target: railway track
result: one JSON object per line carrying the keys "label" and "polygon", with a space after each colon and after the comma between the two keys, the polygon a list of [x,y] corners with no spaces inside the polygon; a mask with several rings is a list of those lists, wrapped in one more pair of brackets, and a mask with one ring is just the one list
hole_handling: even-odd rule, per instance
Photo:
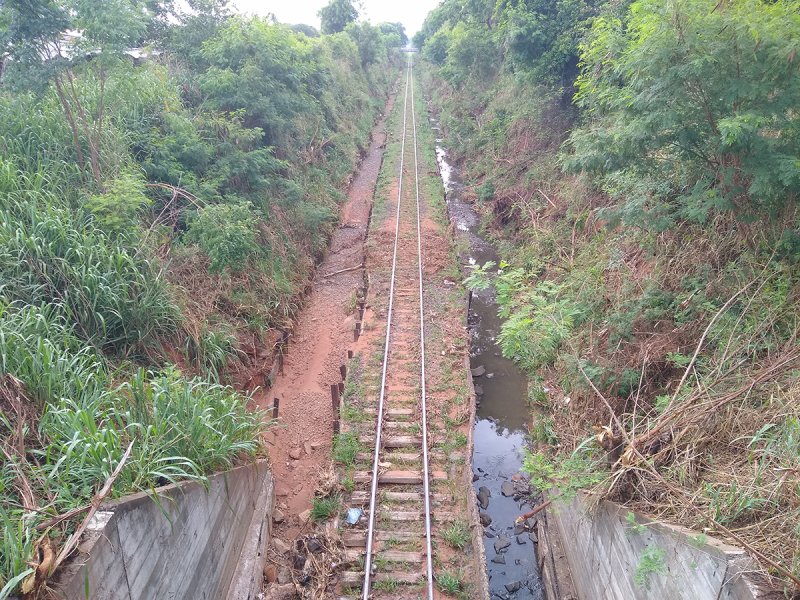
{"label": "railway track", "polygon": [[424,260],[421,230],[421,213],[417,151],[417,121],[414,108],[413,58],[409,56],[405,82],[400,159],[394,220],[394,234],[380,388],[376,404],[369,412],[374,418],[373,429],[360,435],[361,446],[373,451],[360,453],[357,459],[366,468],[355,472],[353,478],[355,487],[349,499],[349,506],[364,506],[365,518],[359,526],[344,533],[343,540],[348,549],[347,557],[351,567],[341,578],[346,588],[359,589],[362,600],[373,598],[434,598],[433,535],[435,522],[453,517],[442,510],[450,499],[446,493],[433,493],[448,477],[443,469],[447,458],[440,451],[429,452],[428,415],[425,364],[425,324],[423,282]]}

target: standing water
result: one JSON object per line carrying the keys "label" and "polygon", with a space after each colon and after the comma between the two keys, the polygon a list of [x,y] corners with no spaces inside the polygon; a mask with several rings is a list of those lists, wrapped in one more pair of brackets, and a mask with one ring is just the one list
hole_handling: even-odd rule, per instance
{"label": "standing water", "polygon": [[[533,545],[536,536],[522,525],[515,525],[515,518],[533,508],[527,500],[515,500],[514,495],[524,486],[514,480],[522,465],[522,453],[525,446],[529,413],[527,407],[527,379],[513,362],[503,357],[496,340],[501,326],[493,289],[473,292],[468,319],[471,336],[471,364],[478,401],[474,438],[473,466],[475,475],[473,484],[481,509],[491,599],[543,599],[544,595]],[[448,163],[442,139],[437,137],[436,153],[445,190],[449,215],[458,232],[468,243],[469,255],[461,258],[468,264],[483,264],[489,261],[499,262],[495,248],[478,234],[479,218],[470,204],[463,201],[463,185],[454,166]],[[432,127],[440,135],[441,129],[433,118]]]}

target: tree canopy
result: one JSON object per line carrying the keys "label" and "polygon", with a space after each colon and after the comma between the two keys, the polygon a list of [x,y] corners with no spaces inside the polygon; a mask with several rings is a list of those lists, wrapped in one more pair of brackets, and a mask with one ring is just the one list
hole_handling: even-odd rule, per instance
{"label": "tree canopy", "polygon": [[350,0],[330,0],[330,2],[318,12],[321,22],[321,29],[322,33],[329,34],[338,33],[343,31],[347,25],[354,22],[358,19],[359,13],[357,9]]}

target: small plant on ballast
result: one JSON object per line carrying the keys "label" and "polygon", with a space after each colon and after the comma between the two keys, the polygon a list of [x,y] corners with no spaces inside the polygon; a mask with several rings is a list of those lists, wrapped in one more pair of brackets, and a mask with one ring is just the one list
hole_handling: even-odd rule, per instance
{"label": "small plant on ballast", "polygon": [[461,591],[462,585],[463,573],[459,571],[452,572],[448,570],[442,572],[435,577],[440,590],[446,593],[456,595]]}
{"label": "small plant on ballast", "polygon": [[337,514],[341,505],[341,499],[337,496],[328,496],[326,497],[315,497],[312,502],[311,516],[313,520],[317,522],[329,519]]}
{"label": "small plant on ballast", "polygon": [[461,520],[454,521],[442,531],[442,536],[447,543],[454,548],[460,550],[464,549],[470,541],[471,537],[470,531],[467,523]]}

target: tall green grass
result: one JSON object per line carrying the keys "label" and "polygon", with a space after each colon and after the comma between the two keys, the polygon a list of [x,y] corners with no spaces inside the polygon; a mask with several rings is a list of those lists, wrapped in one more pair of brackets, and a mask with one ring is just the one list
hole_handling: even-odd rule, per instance
{"label": "tall green grass", "polygon": [[8,302],[20,301],[30,305],[53,304],[67,322],[75,323],[75,332],[83,339],[105,349],[127,352],[134,345],[151,342],[158,336],[174,331],[180,315],[169,296],[165,282],[147,260],[108,238],[105,233],[96,227],[88,215],[72,210],[54,193],[46,189],[44,175],[19,173],[11,163],[0,161],[0,297]]}
{"label": "tall green grass", "polygon": [[[247,409],[247,398],[226,387],[196,378],[188,379],[172,368],[158,373],[139,369],[128,380],[118,385],[103,356],[79,339],[56,306],[37,307],[20,304],[0,304],[0,376],[12,375],[23,383],[30,402],[36,404],[41,416],[38,422],[25,425],[37,445],[26,449],[26,454],[0,460],[0,589],[25,567],[37,534],[35,525],[52,516],[86,504],[116,467],[129,443],[134,442],[132,451],[114,486],[113,496],[187,479],[202,480],[206,473],[231,466],[238,457],[256,454],[263,414]],[[18,472],[30,482],[41,512],[25,512],[18,489]],[[8,437],[20,415],[10,414],[0,405],[0,437]]]}

